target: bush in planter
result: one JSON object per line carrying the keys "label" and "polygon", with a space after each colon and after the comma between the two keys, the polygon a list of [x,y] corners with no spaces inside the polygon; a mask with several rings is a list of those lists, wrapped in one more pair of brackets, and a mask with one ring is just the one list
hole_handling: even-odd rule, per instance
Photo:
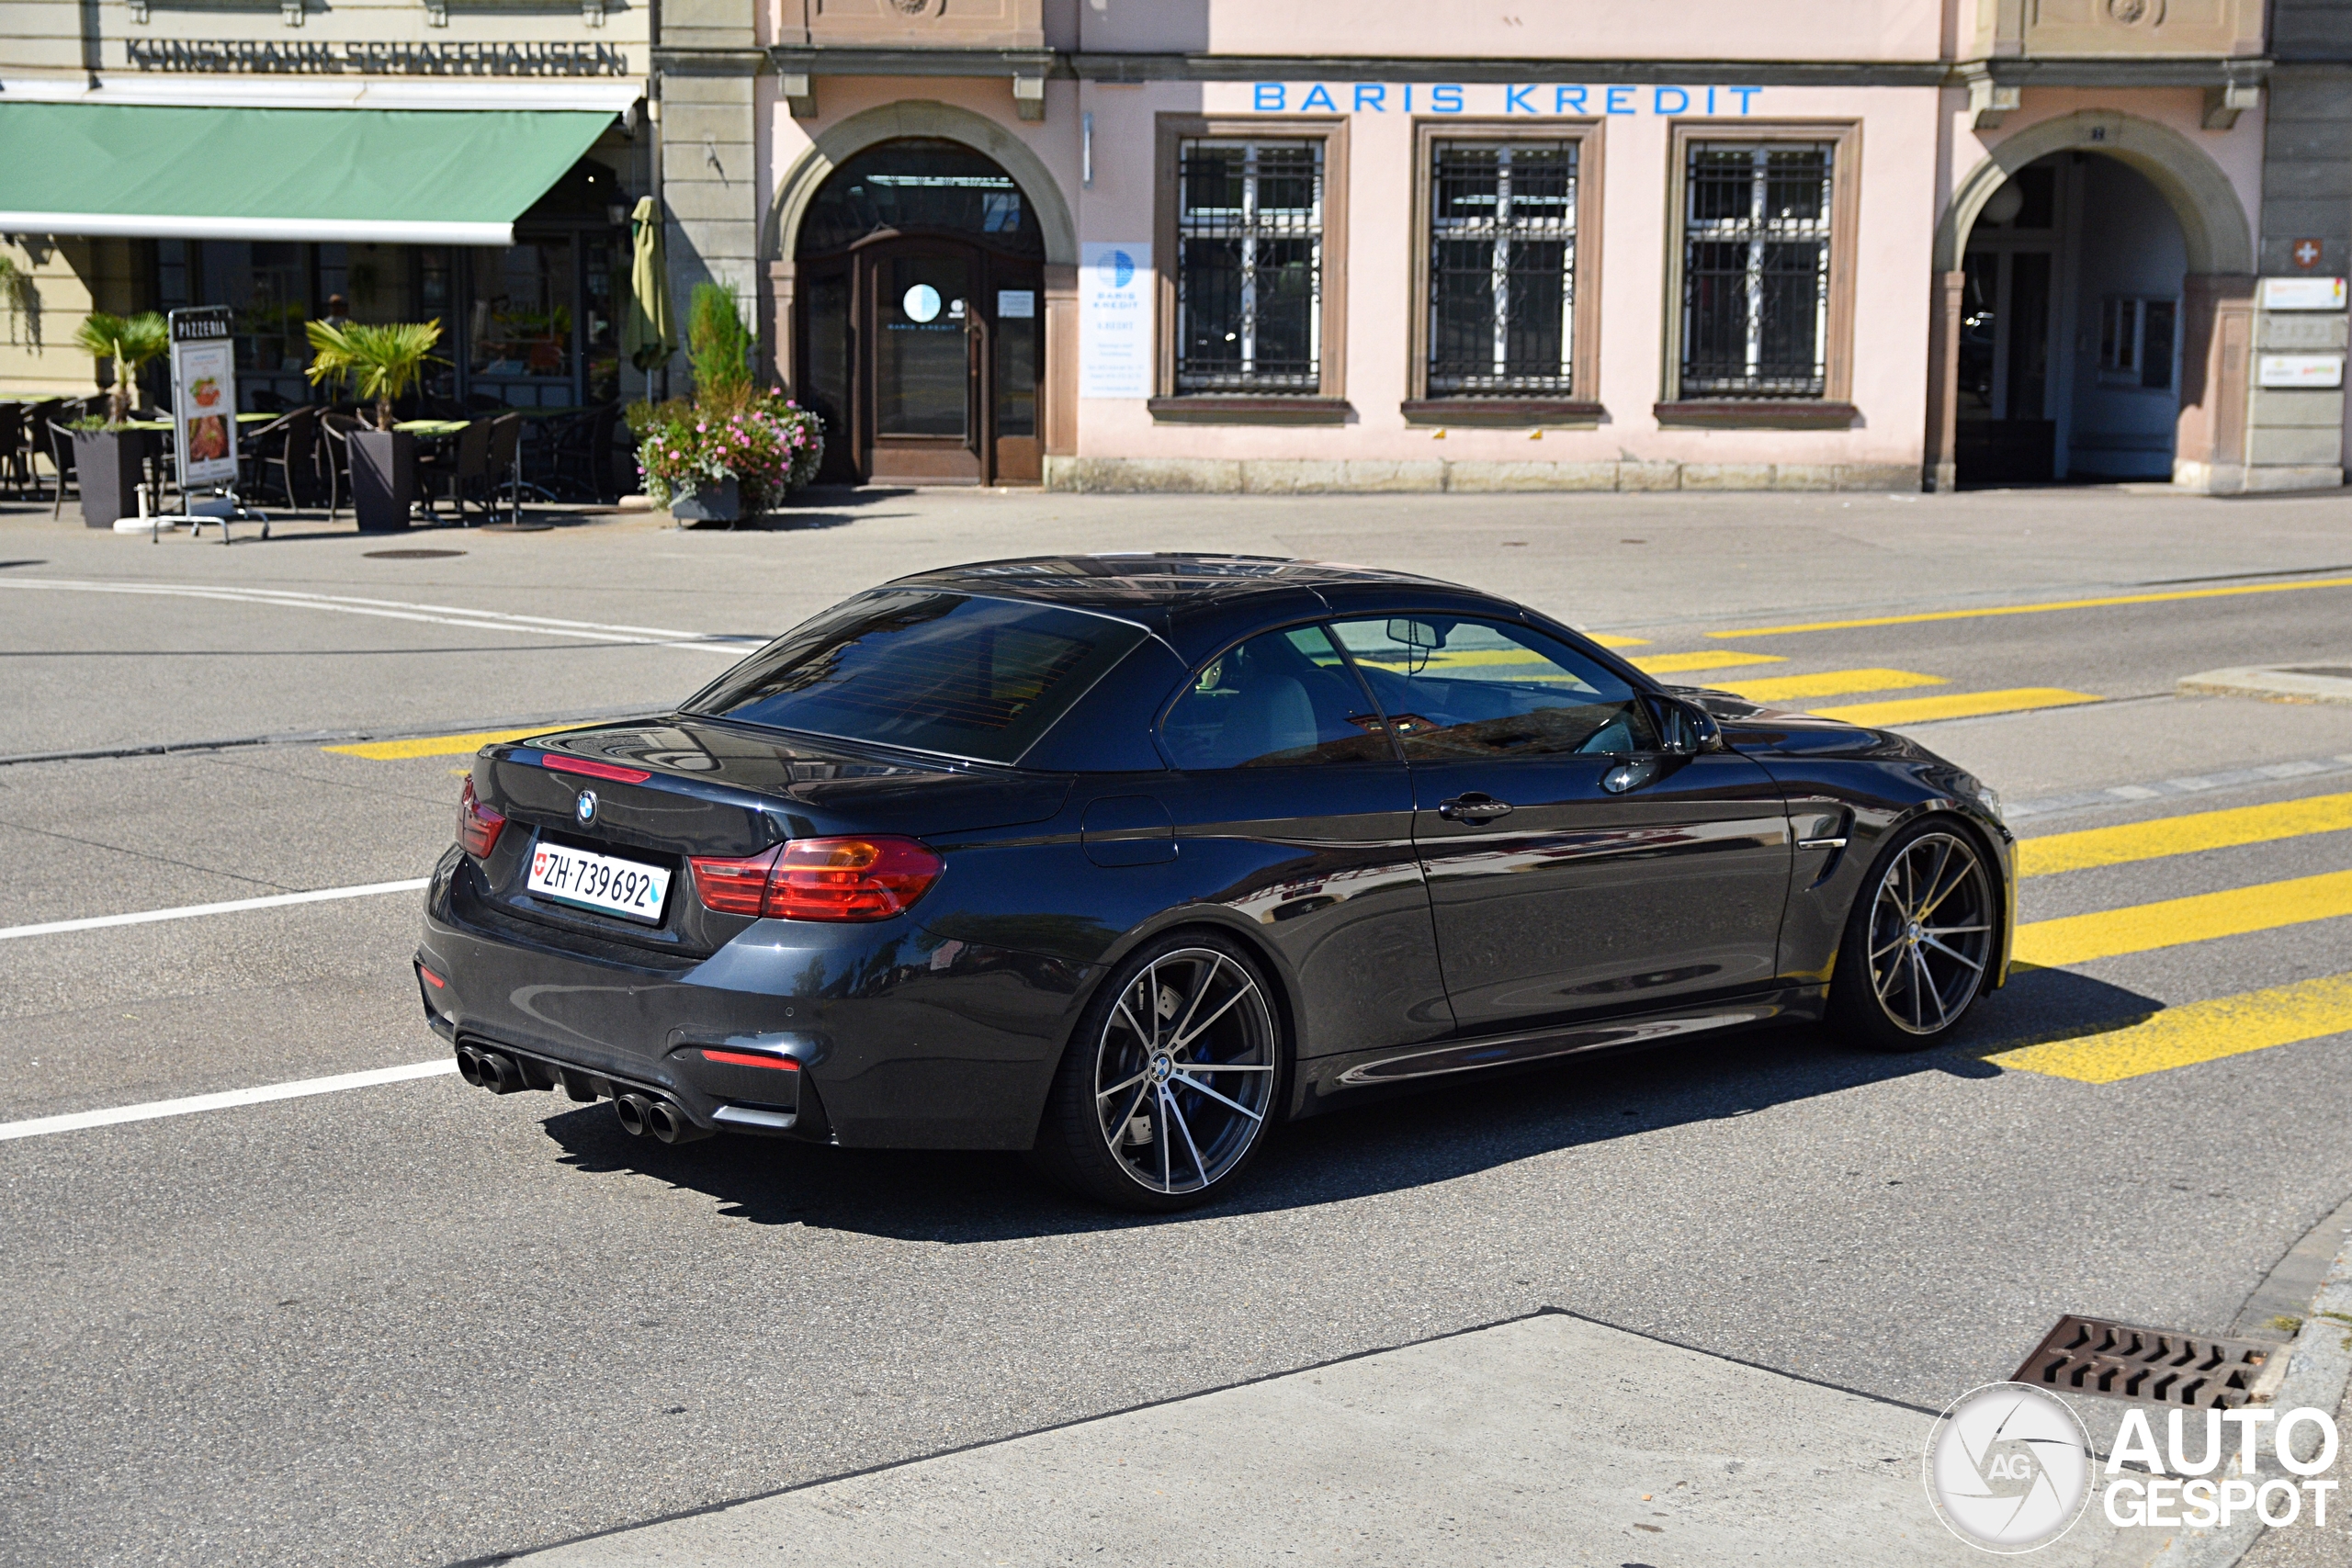
{"label": "bush in planter", "polygon": [[93,310],[76,330],[75,343],[96,360],[112,362],[113,374],[109,395],[108,423],[119,426],[128,419],[137,371],[169,350],[169,333],[165,317],[153,310],[126,318]]}
{"label": "bush in planter", "polygon": [[688,352],[698,400],[734,405],[749,396],[755,387],[751,363],[754,348],[752,333],[742,321],[732,293],[716,283],[698,283],[692,292],[689,316]]}
{"label": "bush in planter", "polygon": [[95,528],[111,527],[118,519],[136,513],[136,488],[141,483],[147,449],[147,432],[124,428],[99,416],[89,415],[68,422],[74,446],[74,476],[85,525]]}
{"label": "bush in planter", "polygon": [[779,393],[747,389],[735,399],[635,404],[628,412],[630,427],[639,438],[638,455],[648,495],[663,506],[697,490],[715,490],[731,479],[737,483],[742,516],[754,516],[813,479],[822,457],[822,426],[817,415]]}
{"label": "bush in planter", "polygon": [[305,326],[314,354],[307,373],[310,382],[347,381],[359,397],[374,400],[374,429],[353,433],[350,443],[354,512],[362,533],[405,530],[414,492],[415,443],[413,437],[393,429],[393,403],[417,382],[442,332],[436,318],[423,323],[333,323],[315,320]]}
{"label": "bush in planter", "polygon": [[387,432],[392,425],[392,404],[415,384],[426,364],[437,358],[430,353],[442,333],[436,318],[423,323],[346,323],[340,326],[321,320],[307,322],[306,333],[314,353],[307,376],[313,386],[328,380],[348,380],[358,397],[375,400],[375,428]]}

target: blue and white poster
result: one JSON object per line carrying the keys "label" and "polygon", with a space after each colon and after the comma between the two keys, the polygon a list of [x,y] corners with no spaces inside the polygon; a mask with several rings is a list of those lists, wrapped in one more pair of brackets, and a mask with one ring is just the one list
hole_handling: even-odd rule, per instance
{"label": "blue and white poster", "polygon": [[1145,399],[1152,394],[1151,247],[1148,244],[1128,243],[1086,243],[1081,245],[1079,289],[1080,299],[1080,397],[1089,399]]}

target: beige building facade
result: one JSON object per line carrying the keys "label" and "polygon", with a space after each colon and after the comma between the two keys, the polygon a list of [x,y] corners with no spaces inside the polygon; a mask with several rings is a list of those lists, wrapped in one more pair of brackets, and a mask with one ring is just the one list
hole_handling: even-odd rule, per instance
{"label": "beige building facade", "polygon": [[[704,277],[727,284],[758,322],[777,380],[825,413],[832,479],[1175,490],[1901,488],[2134,479],[2225,492],[2342,483],[2346,247],[2352,243],[2346,25],[2322,0],[1708,0],[1668,6],[1374,0],[1329,15],[1226,0],[458,0],[226,7],[17,0],[0,28],[0,134],[18,105],[333,108],[353,113],[605,115],[576,164],[481,245],[474,230],[410,245],[309,221],[283,233],[6,229],[50,214],[0,213],[5,247],[38,300],[9,314],[0,392],[89,386],[90,367],[56,353],[80,310],[204,301],[250,307],[256,387],[300,374],[300,350],[259,329],[341,294],[356,312],[446,310],[464,339],[446,389],[481,401],[594,400],[651,385],[612,354],[609,263],[628,204],[660,197],[677,296]],[[361,311],[354,260],[386,285]]]}
{"label": "beige building facade", "polygon": [[435,394],[480,405],[574,406],[620,395],[635,378],[617,355],[616,280],[627,278],[628,208],[655,184],[649,98],[652,19],[641,0],[506,5],[472,0],[290,0],[270,5],[175,4],[171,0],[11,0],[0,18],[0,252],[17,279],[0,345],[0,395],[86,395],[97,373],[71,340],[85,314],[226,304],[237,311],[238,389],[247,408],[270,409],[307,400],[305,321],[345,310],[355,321],[440,320],[444,329]]}
{"label": "beige building facade", "polygon": [[[777,376],[827,412],[838,477],[1123,489],[1873,488],[2141,479],[2222,492],[2342,482],[2341,299],[2313,282],[2343,275],[2340,248],[2304,266],[2263,230],[2269,54],[2258,0],[1888,0],[1865,6],[1713,0],[1675,6],[1365,4],[1329,17],[1212,0],[808,1],[757,14],[741,62],[765,190],[756,242]],[[1020,203],[1022,223],[995,231],[982,184]]]}

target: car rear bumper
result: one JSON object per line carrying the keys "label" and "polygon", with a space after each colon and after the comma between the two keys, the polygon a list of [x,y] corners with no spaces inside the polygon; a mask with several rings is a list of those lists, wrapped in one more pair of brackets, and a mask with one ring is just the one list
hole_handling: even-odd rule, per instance
{"label": "car rear bumper", "polygon": [[[429,1025],[446,1040],[503,1050],[527,1062],[662,1092],[700,1127],[730,1131],[726,1105],[795,1114],[791,1135],[870,1147],[1025,1148],[1032,1145],[1046,1093],[1091,968],[941,937],[904,919],[865,925],[760,919],[707,958],[636,951],[514,919],[469,895],[470,863],[455,849],[435,867],[417,961],[443,983],[419,982]],[[712,1061],[712,1052],[789,1058],[796,1071]]]}

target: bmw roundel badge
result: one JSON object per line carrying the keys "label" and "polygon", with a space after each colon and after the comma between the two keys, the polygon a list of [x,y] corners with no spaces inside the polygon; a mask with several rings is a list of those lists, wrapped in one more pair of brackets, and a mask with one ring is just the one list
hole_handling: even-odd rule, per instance
{"label": "bmw roundel badge", "polygon": [[597,797],[593,791],[583,790],[579,795],[575,804],[574,813],[576,820],[582,826],[588,825],[594,820],[597,807]]}

